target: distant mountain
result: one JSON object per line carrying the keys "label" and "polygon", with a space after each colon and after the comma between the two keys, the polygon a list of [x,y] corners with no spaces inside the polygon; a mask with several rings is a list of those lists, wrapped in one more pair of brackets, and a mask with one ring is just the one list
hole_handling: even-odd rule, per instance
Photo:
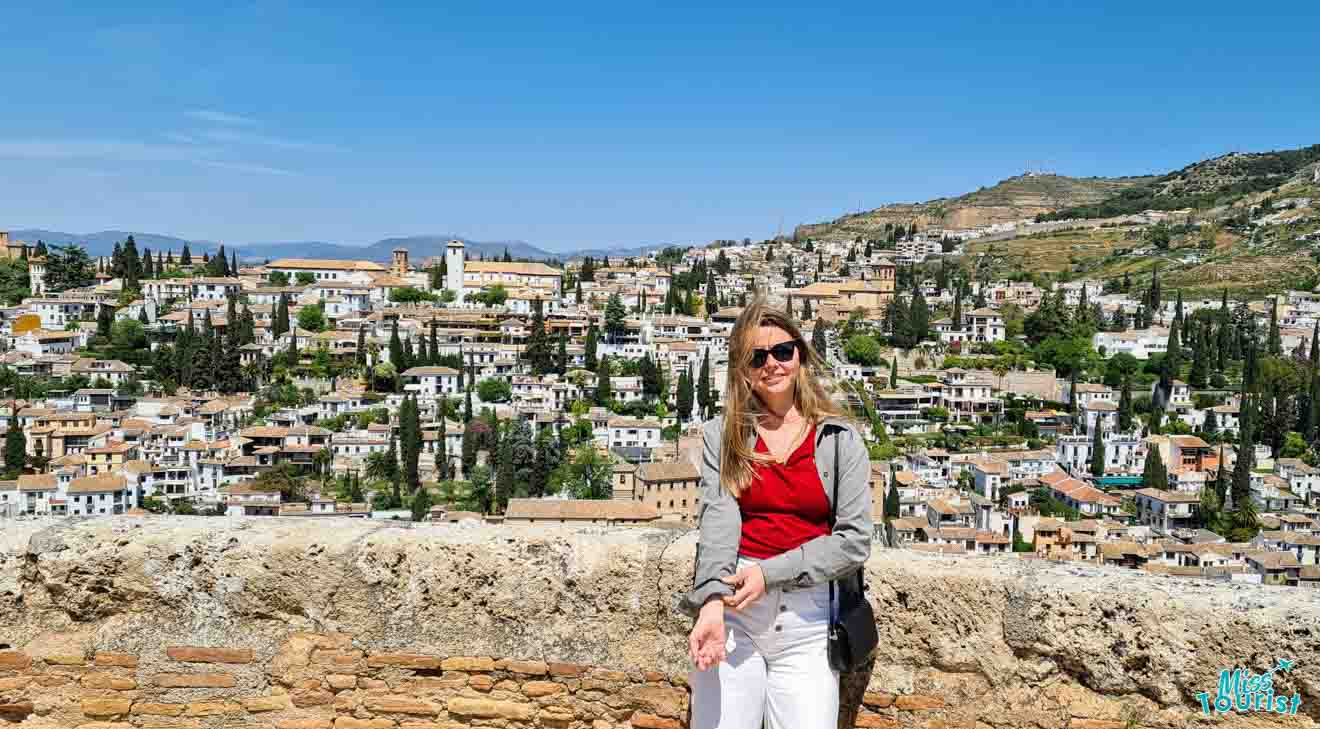
{"label": "distant mountain", "polygon": [[400,247],[408,249],[411,261],[420,262],[423,258],[444,256],[449,239],[458,239],[464,242],[467,256],[474,259],[478,254],[488,259],[497,256],[502,256],[506,249],[511,257],[544,260],[558,258],[562,259],[564,254],[551,253],[524,241],[499,241],[483,242],[467,240],[461,236],[450,234],[386,238],[368,246],[369,256],[372,260],[389,260],[392,256],[392,250]]}
{"label": "distant mountain", "polygon": [[110,255],[115,244],[124,241],[131,233],[134,237],[139,249],[148,248],[154,251],[163,251],[167,250],[180,251],[185,242],[190,246],[190,253],[215,252],[220,244],[212,241],[198,240],[187,240],[176,237],[152,233],[119,231],[105,231],[83,234],[78,234],[38,229],[10,230],[10,234],[13,239],[35,243],[40,240],[48,244],[61,245],[78,244],[83,246],[91,256]]}
{"label": "distant mountain", "polygon": [[[628,256],[643,254],[657,246],[563,252],[551,252],[524,241],[475,241],[456,234],[441,234],[386,238],[368,245],[349,245],[320,241],[286,241],[225,244],[227,251],[237,251],[241,259],[248,261],[284,258],[363,259],[384,262],[391,260],[393,248],[408,248],[412,262],[420,262],[429,256],[443,256],[449,239],[458,239],[464,241],[469,258],[480,256],[489,259],[503,255],[506,249],[513,258],[541,260],[579,258],[585,255],[600,257],[605,255]],[[136,231],[104,231],[80,234],[40,229],[10,230],[12,238],[34,243],[39,240],[56,245],[80,244],[92,255],[111,255],[114,245],[133,235],[140,250],[147,247],[153,251],[180,251],[186,242],[193,254],[212,253],[218,250],[220,243],[206,240],[190,240],[172,236]]]}

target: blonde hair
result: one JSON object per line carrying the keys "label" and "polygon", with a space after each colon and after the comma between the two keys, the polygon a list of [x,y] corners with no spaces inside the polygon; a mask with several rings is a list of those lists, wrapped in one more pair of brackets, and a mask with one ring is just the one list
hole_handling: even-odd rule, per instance
{"label": "blonde hair", "polygon": [[736,498],[752,483],[756,464],[770,461],[769,455],[756,453],[751,438],[760,415],[765,412],[764,405],[753,391],[747,373],[751,365],[755,339],[760,326],[772,326],[786,332],[798,345],[800,364],[794,376],[794,405],[805,420],[817,424],[826,417],[845,416],[845,412],[833,399],[825,388],[818,371],[824,369],[824,359],[802,335],[791,314],[770,307],[763,296],[758,295],[743,311],[736,321],[730,336],[729,353],[721,443],[720,470],[722,486]]}

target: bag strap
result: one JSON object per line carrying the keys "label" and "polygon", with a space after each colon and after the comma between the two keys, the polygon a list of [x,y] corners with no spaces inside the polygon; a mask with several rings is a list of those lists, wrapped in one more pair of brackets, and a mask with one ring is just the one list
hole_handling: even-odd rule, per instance
{"label": "bag strap", "polygon": [[[838,437],[839,433],[836,426],[835,434],[832,439],[834,452],[833,471],[833,499],[831,503],[830,518],[830,526],[832,531],[837,520],[837,507],[839,495],[839,441]],[[834,619],[835,580],[830,580],[829,585],[829,610],[828,619],[833,625]]]}

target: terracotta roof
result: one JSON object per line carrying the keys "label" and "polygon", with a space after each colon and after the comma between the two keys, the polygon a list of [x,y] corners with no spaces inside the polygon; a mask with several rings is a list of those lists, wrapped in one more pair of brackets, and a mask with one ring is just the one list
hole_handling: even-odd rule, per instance
{"label": "terracotta roof", "polygon": [[55,474],[21,474],[17,480],[17,487],[19,491],[36,491],[55,490],[57,487],[57,480]]}
{"label": "terracotta roof", "polygon": [[676,461],[678,462],[647,463],[640,466],[637,470],[638,479],[648,482],[692,480],[700,480],[700,474],[697,468],[687,461]]}
{"label": "terracotta roof", "polygon": [[128,488],[124,476],[114,473],[103,474],[75,479],[71,482],[68,488],[68,493],[91,493],[123,490]]}

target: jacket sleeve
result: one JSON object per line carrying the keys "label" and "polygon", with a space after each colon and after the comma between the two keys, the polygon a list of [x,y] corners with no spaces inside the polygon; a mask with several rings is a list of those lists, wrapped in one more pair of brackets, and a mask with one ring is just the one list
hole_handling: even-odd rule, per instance
{"label": "jacket sleeve", "polygon": [[[824,583],[848,574],[864,564],[870,554],[873,525],[869,453],[860,435],[852,428],[839,428],[833,437],[840,438],[838,472],[839,484],[835,523],[831,534],[815,538],[796,549],[760,562],[768,588],[789,586],[806,587]],[[823,468],[822,483],[829,494],[832,487],[833,469]],[[825,441],[821,447],[833,449],[833,444]]]}
{"label": "jacket sleeve", "polygon": [[737,561],[737,551],[741,536],[742,520],[738,503],[720,484],[720,449],[722,421],[716,420],[707,426],[704,433],[700,492],[699,533],[693,590],[683,598],[681,608],[694,617],[711,597],[732,595],[735,590],[720,579],[734,574]]}

